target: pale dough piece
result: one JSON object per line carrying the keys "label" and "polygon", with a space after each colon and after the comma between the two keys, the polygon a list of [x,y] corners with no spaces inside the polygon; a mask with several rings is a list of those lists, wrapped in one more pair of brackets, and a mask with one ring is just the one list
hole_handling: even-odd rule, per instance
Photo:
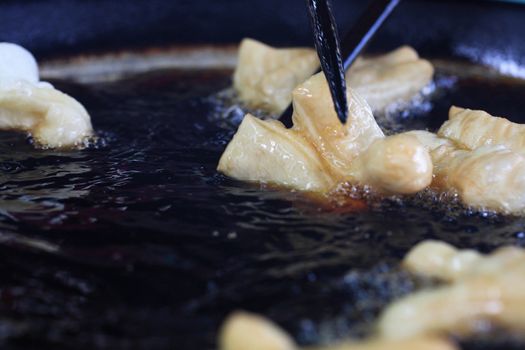
{"label": "pale dough piece", "polygon": [[45,148],[55,148],[81,146],[85,139],[92,135],[92,127],[89,115],[83,106],[71,97],[53,88],[31,84],[24,81],[19,81],[9,86],[0,86],[0,129],[9,130],[21,130],[30,133],[38,146]]}
{"label": "pale dough piece", "polygon": [[86,138],[92,136],[93,132],[89,114],[81,104],[71,97],[53,88],[51,84],[44,82],[39,82],[38,67],[34,57],[26,50],[18,45],[6,43],[0,43],[0,129],[9,130],[20,130],[29,133],[33,138],[36,145],[42,148],[56,148],[84,146]]}
{"label": "pale dough piece", "polygon": [[[280,115],[291,102],[293,89],[312,75],[319,67],[319,61],[315,50],[308,48],[293,48],[277,49],[251,39],[244,39],[241,43],[239,49],[239,61],[234,76],[234,87],[243,101],[253,107],[265,109]],[[434,69],[430,62],[420,58],[414,49],[404,46],[384,55],[371,58],[359,58],[346,74],[348,86],[354,89],[367,101],[374,111],[384,111],[388,106],[398,102],[407,102],[420,92],[432,80]]]}
{"label": "pale dough piece", "polygon": [[372,185],[378,192],[393,193],[414,193],[429,185],[432,178],[432,164],[426,148],[414,136],[395,136],[386,138],[375,121],[366,102],[350,89],[347,93],[349,104],[349,117],[345,125],[341,124],[333,108],[327,83],[323,74],[319,73],[297,87],[293,94],[294,113],[293,117],[294,127],[287,130],[282,123],[275,121],[260,121],[249,115],[244,120],[219,161],[218,170],[229,176],[242,180],[273,183],[300,190],[322,192],[329,192],[336,184],[347,181],[363,185]]}
{"label": "pale dough piece", "polygon": [[[224,322],[219,332],[219,350],[299,350],[299,348],[294,342],[289,335],[269,320],[257,315],[244,312],[235,312]],[[412,339],[395,341],[375,339],[359,342],[347,342],[339,344],[313,348],[303,348],[303,350],[455,350],[456,348],[452,343],[442,338],[434,337],[421,337]]]}
{"label": "pale dough piece", "polygon": [[[424,243],[427,253],[432,254],[439,263],[433,263],[437,271],[428,270],[429,259],[419,254],[419,262],[412,252],[410,266],[420,273],[425,271],[432,277],[442,277],[454,282],[450,285],[417,292],[391,304],[382,315],[379,322],[379,335],[387,339],[408,339],[420,336],[451,334],[468,336],[477,331],[477,324],[488,321],[493,325],[520,332],[525,332],[525,259],[525,251],[512,247],[502,248],[487,256],[470,257],[467,261],[457,258],[471,251],[457,251],[451,247],[440,247],[435,244]],[[455,260],[463,264],[458,270],[450,269]],[[423,248],[415,247],[416,251]]]}

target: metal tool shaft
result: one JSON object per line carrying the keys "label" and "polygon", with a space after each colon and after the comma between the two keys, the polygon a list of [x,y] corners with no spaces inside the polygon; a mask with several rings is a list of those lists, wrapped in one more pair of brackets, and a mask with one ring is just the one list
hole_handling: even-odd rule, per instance
{"label": "metal tool shaft", "polygon": [[[355,61],[385,21],[400,2],[400,0],[373,0],[356,22],[346,34],[341,43],[341,55],[344,70],[347,71]],[[293,110],[291,104],[281,115],[280,120],[287,126],[291,126],[292,122],[291,118]]]}
{"label": "metal tool shaft", "polygon": [[321,63],[321,67],[326,77],[330,90],[334,105],[335,110],[341,122],[346,123],[348,112],[348,104],[346,94],[346,90],[345,71],[343,65],[339,40],[338,33],[330,5],[329,0],[307,0],[308,12],[312,29],[314,33],[314,41],[319,57]]}

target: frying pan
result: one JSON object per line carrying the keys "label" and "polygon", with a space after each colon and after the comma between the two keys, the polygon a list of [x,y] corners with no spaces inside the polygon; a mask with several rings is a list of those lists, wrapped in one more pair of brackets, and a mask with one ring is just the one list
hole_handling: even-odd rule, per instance
{"label": "frying pan", "polygon": [[[17,134],[0,133],[0,331],[2,349],[214,349],[217,326],[230,311],[241,308],[265,314],[290,331],[301,344],[329,342],[347,336],[366,336],[378,312],[390,301],[429,282],[417,280],[397,268],[399,259],[417,242],[430,237],[486,252],[504,244],[521,245],[525,244],[525,219],[472,212],[452,202],[445,206],[426,198],[372,201],[368,210],[356,211],[328,208],[298,194],[236,182],[215,173],[218,158],[233,133],[242,113],[221,91],[229,86],[235,51],[227,47],[247,35],[277,45],[310,45],[309,32],[302,1],[198,1],[45,1],[5,1],[0,4],[0,40],[20,43],[34,52],[43,63],[44,71],[56,86],[79,99],[89,110],[101,141],[88,150],[70,152],[34,150],[27,140]],[[438,64],[437,91],[421,109],[401,116],[406,127],[438,127],[451,104],[482,109],[523,122],[525,84],[522,80],[525,55],[525,8],[517,4],[476,1],[408,1],[402,4],[379,34],[369,51],[383,51],[408,43]],[[520,349],[524,340],[501,332],[463,342],[463,349]],[[365,5],[361,1],[333,1],[342,31]],[[194,66],[178,65],[190,53],[207,57]],[[220,64],[212,63],[218,52],[227,59]]]}

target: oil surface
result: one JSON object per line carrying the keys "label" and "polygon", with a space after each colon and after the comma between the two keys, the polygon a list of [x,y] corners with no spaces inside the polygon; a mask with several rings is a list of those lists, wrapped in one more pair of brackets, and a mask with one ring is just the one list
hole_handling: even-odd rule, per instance
{"label": "oil surface", "polygon": [[[214,349],[216,330],[223,318],[237,307],[264,314],[289,330],[301,343],[320,343],[346,336],[364,336],[380,309],[390,300],[414,289],[419,283],[395,268],[401,257],[418,241],[434,237],[456,245],[488,251],[505,244],[525,245],[525,219],[474,213],[459,207],[447,208],[427,200],[385,200],[368,210],[352,213],[327,210],[301,195],[237,182],[217,174],[214,167],[240,119],[239,110],[213,95],[230,85],[229,72],[167,72],[139,76],[109,84],[87,85],[54,82],[56,86],[80,100],[90,112],[95,127],[105,141],[96,148],[67,152],[34,150],[23,135],[0,133],[0,272],[0,344],[3,349]],[[491,113],[525,123],[525,83],[475,74],[454,77],[439,73],[436,93],[422,107],[395,117],[397,129],[436,128],[446,119],[449,105],[485,109]],[[496,349],[482,341],[469,343],[466,349]]]}

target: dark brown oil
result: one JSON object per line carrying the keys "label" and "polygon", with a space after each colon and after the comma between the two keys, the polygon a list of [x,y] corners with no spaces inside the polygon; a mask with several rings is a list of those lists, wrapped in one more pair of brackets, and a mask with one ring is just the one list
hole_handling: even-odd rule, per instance
{"label": "dark brown oil", "polygon": [[[394,198],[375,203],[367,210],[327,210],[314,200],[296,193],[263,188],[225,178],[214,171],[220,155],[234,132],[242,112],[214,94],[230,85],[229,72],[165,72],[143,75],[113,83],[88,85],[53,82],[85,104],[104,143],[86,150],[66,152],[34,150],[23,135],[0,133],[0,316],[0,344],[3,349],[213,349],[217,327],[229,312],[240,308],[265,314],[290,331],[301,343],[320,343],[343,337],[367,335],[378,312],[391,300],[414,289],[419,283],[396,268],[400,258],[417,242],[429,238],[441,239],[459,246],[489,251],[501,245],[523,245],[525,241],[525,219],[470,212],[460,206],[444,206],[427,198],[401,200]],[[422,107],[387,117],[399,129],[436,128],[446,119],[450,104],[481,109],[525,123],[525,82],[473,74],[454,77],[445,71],[437,73],[437,90]],[[469,344],[466,349],[498,348],[482,341]]]}

